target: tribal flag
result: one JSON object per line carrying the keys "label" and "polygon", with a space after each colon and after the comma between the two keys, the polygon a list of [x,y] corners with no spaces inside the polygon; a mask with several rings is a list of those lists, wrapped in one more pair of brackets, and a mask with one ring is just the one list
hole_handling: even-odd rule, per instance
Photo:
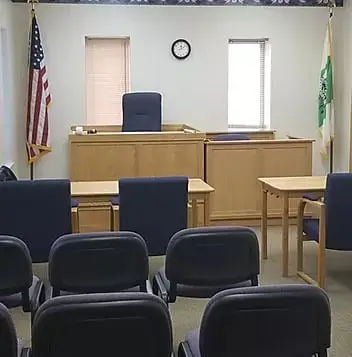
{"label": "tribal flag", "polygon": [[51,151],[50,142],[50,137],[48,113],[48,107],[51,101],[51,96],[49,90],[49,86],[44,58],[44,54],[41,42],[39,28],[34,11],[32,11],[31,26],[29,40],[29,71],[28,94],[27,112],[26,135],[26,144],[29,164],[34,162],[46,153]]}
{"label": "tribal flag", "polygon": [[333,69],[332,46],[332,39],[331,20],[332,16],[330,15],[325,38],[321,69],[320,74],[319,103],[319,111],[318,122],[321,141],[321,147],[320,151],[323,158],[327,159],[330,145],[334,134],[334,107],[333,84]]}

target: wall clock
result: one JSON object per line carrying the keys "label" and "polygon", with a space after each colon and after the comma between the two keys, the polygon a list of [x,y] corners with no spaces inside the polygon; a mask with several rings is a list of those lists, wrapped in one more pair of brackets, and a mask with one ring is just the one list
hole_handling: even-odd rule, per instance
{"label": "wall clock", "polygon": [[171,47],[171,50],[174,57],[180,60],[183,60],[190,56],[191,51],[191,47],[190,43],[187,40],[183,39],[178,39],[174,41]]}

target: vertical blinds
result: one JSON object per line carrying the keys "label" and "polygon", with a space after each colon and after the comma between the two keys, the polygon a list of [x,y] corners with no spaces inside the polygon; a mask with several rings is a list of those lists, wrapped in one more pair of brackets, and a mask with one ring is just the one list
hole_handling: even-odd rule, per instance
{"label": "vertical blinds", "polygon": [[122,123],[122,95],[130,90],[129,51],[129,38],[112,38],[108,39],[96,38],[86,38],[86,93],[87,125],[116,125]]}
{"label": "vertical blinds", "polygon": [[266,50],[265,52],[266,44],[266,40],[259,40],[260,50],[260,124],[259,124],[261,128],[264,128],[265,124],[265,86],[266,88],[265,81],[265,64]]}

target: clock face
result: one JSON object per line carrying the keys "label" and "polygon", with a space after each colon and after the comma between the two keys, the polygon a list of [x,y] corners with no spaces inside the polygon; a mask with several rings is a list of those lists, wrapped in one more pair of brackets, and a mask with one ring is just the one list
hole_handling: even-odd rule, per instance
{"label": "clock face", "polygon": [[178,59],[185,59],[190,55],[191,51],[191,46],[189,42],[183,39],[177,39],[172,45],[172,52],[174,56]]}

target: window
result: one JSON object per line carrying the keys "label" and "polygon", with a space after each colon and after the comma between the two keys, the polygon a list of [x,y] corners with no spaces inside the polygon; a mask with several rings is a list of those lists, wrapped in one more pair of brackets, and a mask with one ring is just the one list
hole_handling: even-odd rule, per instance
{"label": "window", "polygon": [[228,51],[228,123],[229,129],[242,128],[252,129],[269,127],[270,109],[270,53],[267,39],[259,39],[257,40],[229,40]]}
{"label": "window", "polygon": [[86,111],[88,125],[117,125],[122,123],[122,95],[130,91],[129,48],[129,38],[86,38],[85,46],[86,50]]}

